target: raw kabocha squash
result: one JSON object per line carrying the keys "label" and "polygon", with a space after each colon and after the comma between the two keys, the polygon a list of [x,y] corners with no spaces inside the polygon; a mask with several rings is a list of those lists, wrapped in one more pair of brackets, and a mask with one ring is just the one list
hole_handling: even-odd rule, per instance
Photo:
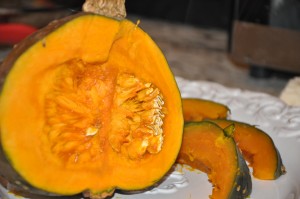
{"label": "raw kabocha squash", "polygon": [[233,132],[231,126],[224,130],[212,122],[203,121],[201,122],[194,122],[186,124],[184,128],[184,133],[182,145],[177,160],[178,163],[185,164],[207,173],[209,179],[213,186],[212,194],[209,198],[213,199],[239,199],[244,198],[250,195],[252,187],[251,178],[248,167],[238,149],[235,142],[231,136]]}
{"label": "raw kabocha squash", "polygon": [[209,100],[207,100],[196,98],[183,98],[182,100],[184,119],[186,121],[200,121],[204,119],[218,119],[225,118],[229,115],[228,114],[230,111],[228,107],[226,105]]}
{"label": "raw kabocha squash", "polygon": [[17,45],[3,63],[0,72],[10,71],[2,88],[0,106],[1,150],[0,171],[1,177],[23,190],[38,194],[71,195],[84,192],[91,197],[100,198],[112,194],[115,188],[126,190],[142,189],[154,184],[170,169],[175,161],[181,145],[183,124],[181,98],[174,78],[162,53],[149,36],[136,25],[127,20],[118,20],[90,13],[80,13],[54,22]]}
{"label": "raw kabocha squash", "polygon": [[230,120],[209,120],[224,128],[234,123],[235,127],[234,138],[238,146],[241,150],[244,157],[249,163],[253,170],[253,176],[259,179],[266,180],[272,180],[276,179],[282,175],[286,172],[280,154],[275,145],[271,137],[263,131],[259,129],[254,126],[244,123]]}

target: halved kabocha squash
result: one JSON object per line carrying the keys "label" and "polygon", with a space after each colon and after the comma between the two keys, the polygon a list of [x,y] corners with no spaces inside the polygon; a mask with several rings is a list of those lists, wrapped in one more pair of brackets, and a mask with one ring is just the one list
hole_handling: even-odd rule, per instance
{"label": "halved kabocha squash", "polygon": [[226,105],[209,100],[202,99],[198,98],[183,98],[182,101],[183,109],[184,119],[186,122],[191,121],[200,121],[204,119],[222,119],[227,118],[228,114],[230,111],[228,107]]}
{"label": "halved kabocha squash", "polygon": [[233,136],[245,159],[253,169],[253,176],[259,179],[266,180],[272,180],[276,179],[282,175],[286,172],[285,168],[283,164],[281,156],[274,143],[271,137],[266,133],[255,126],[240,122],[231,120],[225,120],[219,119],[221,120],[209,120],[215,123],[221,127],[224,128],[233,124],[235,125],[235,131]]}
{"label": "halved kabocha squash", "polygon": [[80,13],[53,22],[16,46],[1,65],[2,76],[5,71],[9,72],[2,87],[0,105],[1,155],[0,164],[1,164],[0,175],[14,185],[23,190],[39,194],[70,195],[84,192],[91,197],[100,198],[111,194],[115,189],[134,190],[146,188],[159,181],[172,166],[175,161],[181,145],[182,138],[183,120],[180,94],[174,78],[161,51],[148,35],[135,24],[127,20],[118,20],[90,13]]}
{"label": "halved kabocha squash", "polygon": [[233,126],[223,129],[211,122],[203,121],[201,122],[197,122],[187,123],[184,128],[184,133],[182,145],[177,160],[178,163],[182,164],[186,164],[192,167],[207,173],[209,179],[213,186],[212,194],[209,198],[214,199],[240,199],[245,198],[250,195],[252,187],[251,178],[248,167],[245,161],[240,153],[232,136]]}

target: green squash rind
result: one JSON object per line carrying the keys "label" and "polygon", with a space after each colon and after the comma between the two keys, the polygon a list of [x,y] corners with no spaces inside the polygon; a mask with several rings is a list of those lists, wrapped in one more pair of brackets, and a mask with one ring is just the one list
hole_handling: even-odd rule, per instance
{"label": "green squash rind", "polygon": [[283,163],[279,150],[275,147],[276,148],[277,156],[277,167],[274,173],[274,179],[276,179],[285,174],[286,173],[286,169]]}
{"label": "green squash rind", "polygon": [[[239,168],[236,172],[235,178],[233,181],[232,187],[227,199],[243,199],[249,197],[252,191],[252,179],[250,173],[249,168],[240,151],[235,142],[233,138],[232,139],[233,132],[225,132],[228,131],[233,131],[234,129],[235,128],[230,128],[226,129],[226,131],[214,123],[207,121],[202,121],[198,122],[191,122],[185,123],[185,128],[191,126],[195,125],[199,126],[208,124],[216,127],[223,131],[224,135],[227,139],[231,139],[232,143],[234,144],[236,153],[235,155],[237,158],[237,168]],[[178,158],[177,163],[183,164],[182,163]],[[197,169],[199,168],[194,168]]]}
{"label": "green squash rind", "polygon": [[238,163],[240,168],[243,168],[243,170],[239,171],[239,173],[236,177],[235,181],[236,183],[233,188],[231,193],[229,199],[242,199],[246,198],[251,194],[252,190],[252,181],[249,169],[247,164],[238,148],[235,150],[237,151]]}
{"label": "green squash rind", "polygon": [[253,129],[257,132],[263,134],[268,139],[269,139],[272,144],[273,147],[276,153],[277,164],[276,168],[274,172],[273,178],[274,180],[278,178],[286,173],[285,167],[284,165],[279,151],[275,145],[275,144],[272,138],[267,133],[260,129],[255,126],[242,122],[237,121],[233,120],[217,119],[209,119],[211,120],[206,120],[218,124],[218,122],[224,122],[228,123],[228,125],[234,124],[235,126],[238,125],[243,125],[248,127],[249,128]]}

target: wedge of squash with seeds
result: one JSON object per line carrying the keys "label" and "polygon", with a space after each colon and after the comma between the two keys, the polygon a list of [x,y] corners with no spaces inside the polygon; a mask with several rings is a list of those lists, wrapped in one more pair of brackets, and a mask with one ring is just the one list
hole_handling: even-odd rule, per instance
{"label": "wedge of squash with seeds", "polygon": [[144,189],[159,181],[172,166],[175,161],[181,145],[183,124],[181,97],[174,78],[162,53],[150,37],[135,24],[127,20],[118,20],[90,13],[80,13],[56,21],[28,38],[16,46],[1,65],[1,77],[9,72],[2,87],[0,105],[1,166],[0,175],[21,190],[37,194],[54,195],[71,195],[83,192],[91,198],[103,198],[113,193],[114,189],[133,190]]}
{"label": "wedge of squash with seeds", "polygon": [[232,120],[224,120],[220,119],[218,120],[210,120],[218,125],[223,128],[232,124],[236,125],[235,126],[235,131],[233,136],[245,159],[249,162],[249,166],[253,167],[253,176],[259,179],[266,180],[272,180],[276,179],[282,175],[286,172],[281,156],[274,143],[272,139],[268,134],[256,127],[252,125]]}
{"label": "wedge of squash with seeds", "polygon": [[228,117],[228,113],[230,112],[229,108],[225,105],[220,103],[215,102],[211,100],[207,100],[199,98],[184,98],[182,99],[183,109],[184,119],[186,122],[193,121],[200,121],[204,119],[224,119]]}
{"label": "wedge of squash with seeds", "polygon": [[209,198],[213,199],[240,199],[245,198],[250,195],[252,188],[251,175],[250,177],[248,166],[240,153],[233,138],[231,137],[233,132],[233,126],[229,127],[224,130],[212,122],[203,121],[201,122],[194,122],[186,124],[184,128],[184,133],[182,146],[176,162],[183,164],[186,164],[192,167],[207,173],[209,180],[213,186],[212,194]]}

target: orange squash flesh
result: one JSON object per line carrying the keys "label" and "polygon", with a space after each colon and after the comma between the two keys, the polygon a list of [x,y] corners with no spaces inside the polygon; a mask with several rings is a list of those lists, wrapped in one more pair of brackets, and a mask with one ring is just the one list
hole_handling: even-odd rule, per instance
{"label": "orange squash flesh", "polygon": [[154,184],[169,170],[175,161],[181,144],[183,122],[180,95],[174,78],[162,53],[148,35],[134,24],[126,20],[119,21],[93,14],[80,14],[63,21],[63,23],[52,24],[21,43],[5,60],[2,67],[11,69],[2,89],[0,107],[1,146],[14,169],[28,182],[34,187],[51,193],[70,195],[89,190],[93,193],[111,192],[115,188],[130,190],[142,189]]}
{"label": "orange squash flesh", "polygon": [[225,119],[230,111],[228,107],[220,103],[215,102],[210,100],[206,100],[197,98],[183,98],[182,101],[183,107],[184,121],[188,122],[189,121],[201,121],[204,119]]}
{"label": "orange squash flesh", "polygon": [[230,120],[210,120],[218,125],[223,128],[232,124],[236,125],[235,126],[234,139],[241,150],[244,157],[249,164],[253,169],[253,176],[259,179],[266,180],[273,180],[285,173],[285,168],[282,162],[279,152],[276,148],[274,143],[270,136],[261,130],[255,127],[248,124]]}
{"label": "orange squash flesh", "polygon": [[249,166],[253,167],[253,176],[259,179],[266,180],[272,180],[278,178],[286,172],[280,154],[275,145],[273,141],[269,135],[257,128],[253,126],[248,124],[230,120],[226,119],[227,117],[226,113],[230,111],[225,105],[216,103],[212,101],[208,100],[196,99],[183,99],[183,110],[184,118],[185,122],[208,120],[217,124],[221,127],[224,128],[234,123],[236,129],[233,137],[236,142],[243,153],[244,158],[249,162]]}
{"label": "orange squash flesh", "polygon": [[212,194],[209,198],[214,199],[223,199],[246,198],[251,192],[252,185],[251,184],[251,179],[247,165],[239,152],[232,137],[226,136],[222,129],[214,123],[203,121],[201,122],[197,122],[187,123],[184,128],[184,133],[182,145],[177,160],[178,163],[183,164],[187,164],[193,168],[198,169],[206,173],[213,186]]}

